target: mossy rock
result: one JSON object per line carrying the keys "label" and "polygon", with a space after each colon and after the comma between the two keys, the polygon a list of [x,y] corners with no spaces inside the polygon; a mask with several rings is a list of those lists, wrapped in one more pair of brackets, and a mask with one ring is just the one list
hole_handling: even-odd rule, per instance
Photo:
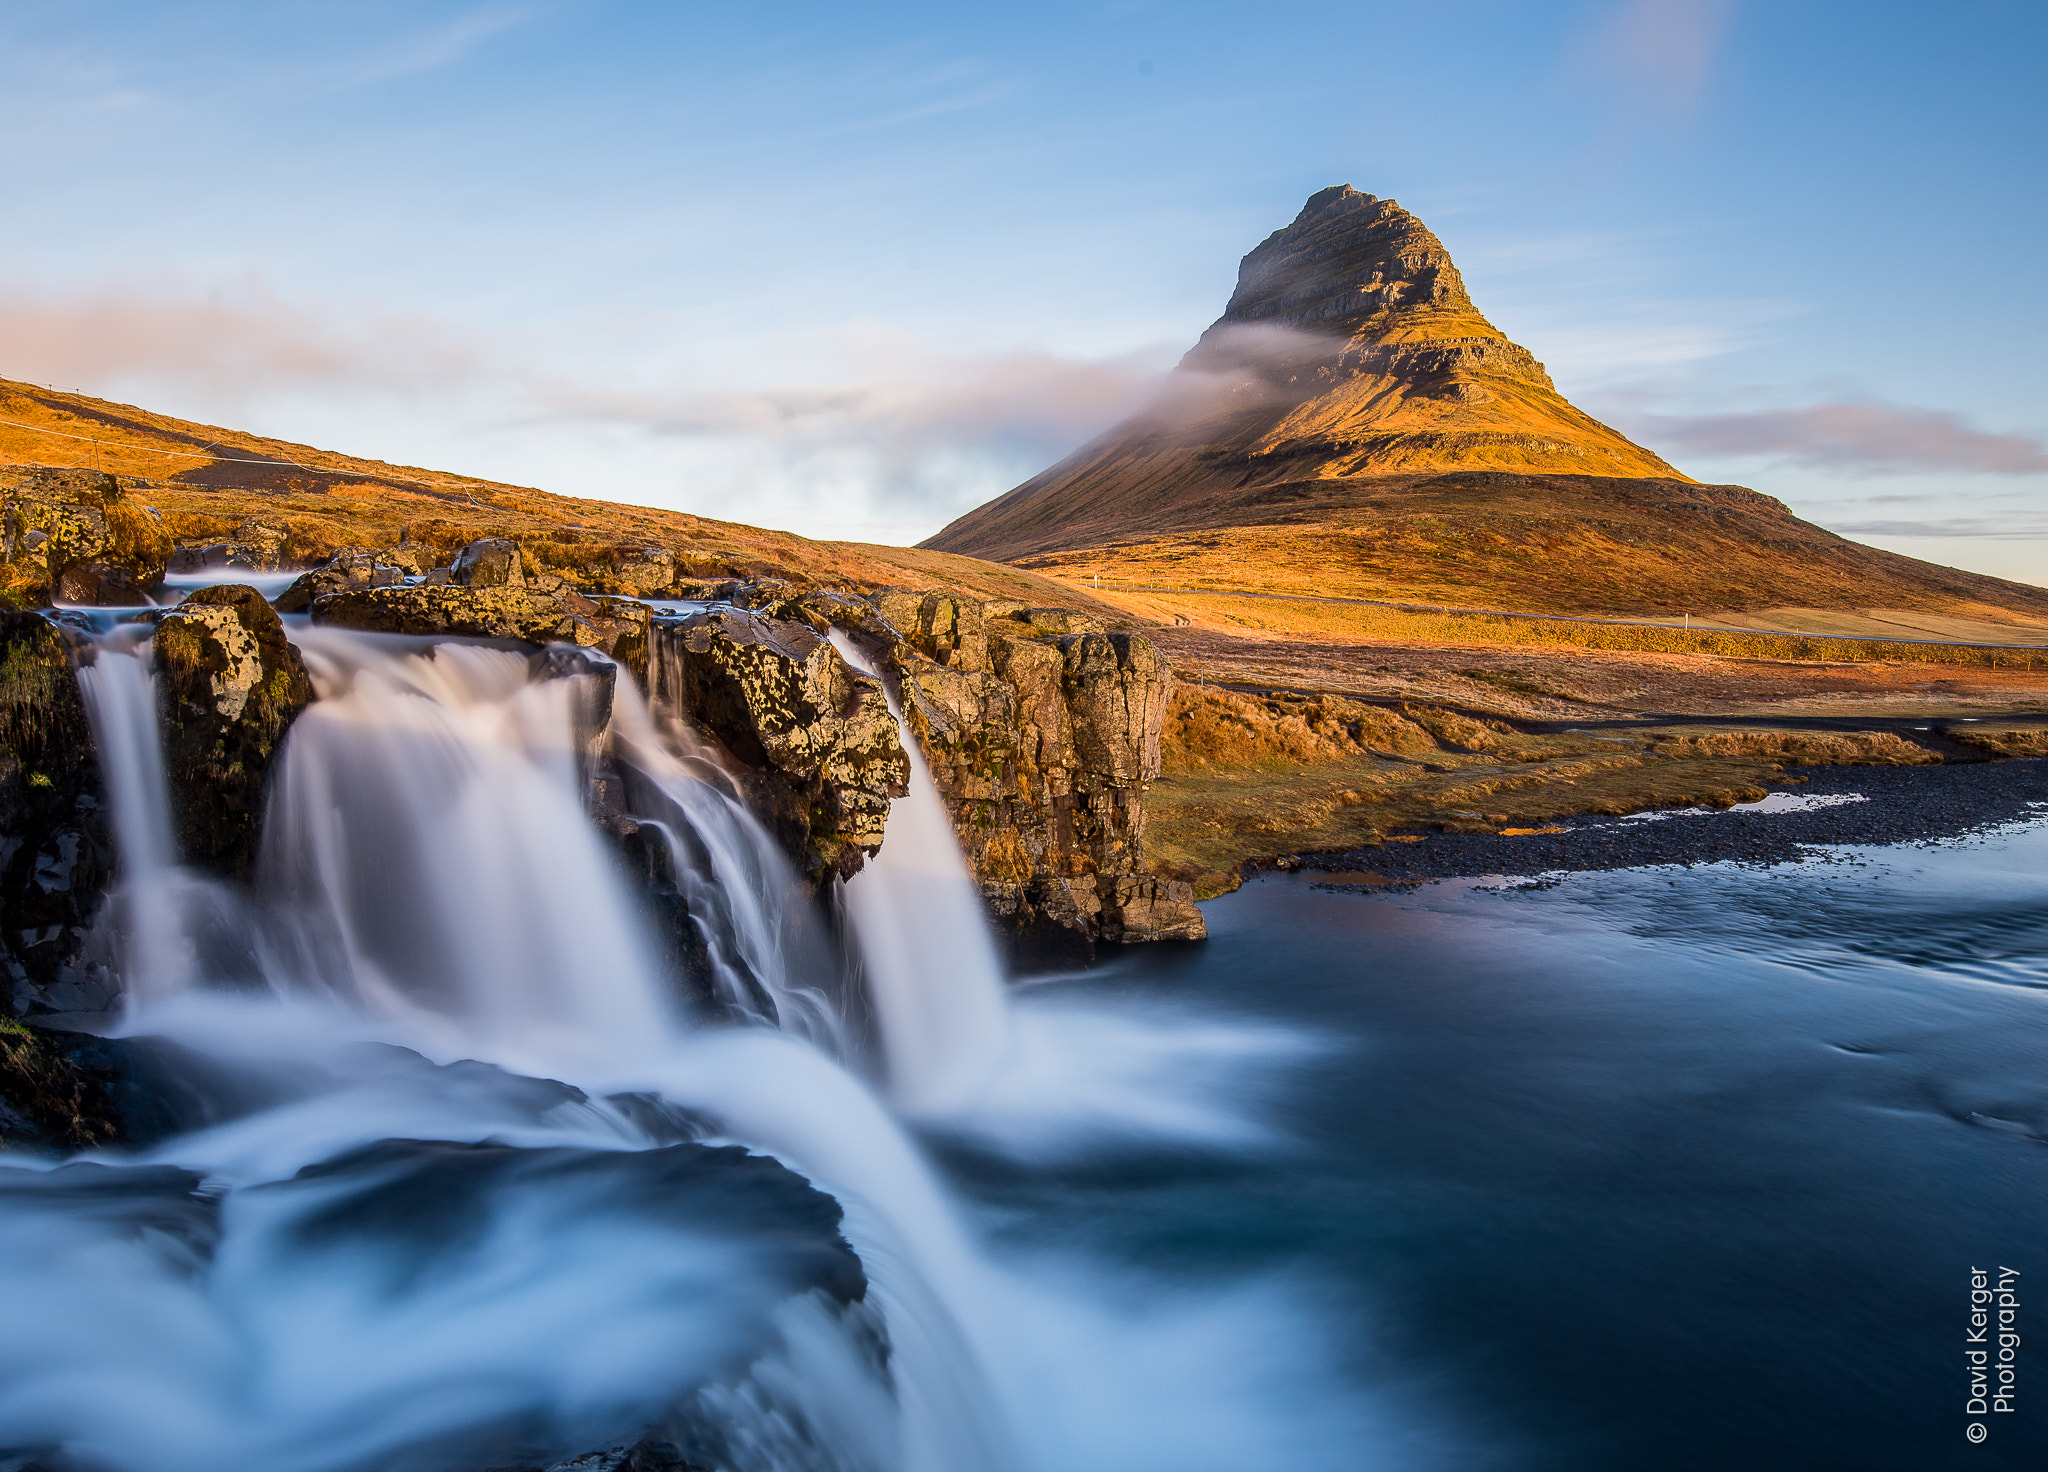
{"label": "mossy rock", "polygon": [[246,874],[253,865],[268,772],[290,724],[315,695],[298,651],[287,641],[278,614],[254,587],[230,584],[201,589],[160,621],[155,639],[166,765],[179,844],[187,861],[233,875]]}

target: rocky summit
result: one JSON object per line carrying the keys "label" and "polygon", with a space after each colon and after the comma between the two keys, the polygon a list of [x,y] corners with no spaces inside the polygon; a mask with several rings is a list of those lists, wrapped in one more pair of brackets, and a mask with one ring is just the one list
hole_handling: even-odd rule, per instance
{"label": "rocky summit", "polygon": [[1407,209],[1343,185],[1315,193],[1294,221],[1245,256],[1232,299],[1147,407],[1039,475],[957,520],[921,545],[1073,577],[1546,610],[1669,613],[1782,607],[2048,611],[2041,591],[1868,549],[1796,518],[1779,500],[1740,486],[1701,484],[1568,402],[1538,360],[1481,315],[1443,243]]}
{"label": "rocky summit", "polygon": [[1291,225],[1271,235],[1243,259],[1236,289],[1223,314],[1184,358],[1160,400],[1040,476],[946,528],[928,546],[1006,557],[1101,540],[1103,532],[1228,523],[1261,500],[1245,490],[1404,472],[1485,469],[1688,480],[1665,461],[1569,404],[1532,353],[1509,340],[1480,313],[1441,240],[1399,204],[1342,185],[1316,193]]}

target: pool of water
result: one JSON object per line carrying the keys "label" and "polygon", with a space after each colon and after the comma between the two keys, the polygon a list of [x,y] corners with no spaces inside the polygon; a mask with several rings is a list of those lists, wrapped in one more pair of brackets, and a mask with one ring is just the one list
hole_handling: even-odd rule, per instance
{"label": "pool of water", "polygon": [[[1967,1354],[1972,1270],[2014,1270],[2025,1306],[2048,1263],[2048,823],[1933,845],[1832,850],[1809,864],[1589,873],[1550,888],[1458,880],[1395,896],[1315,892],[1311,876],[1273,876],[1210,904],[1207,946],[1137,949],[1089,975],[1033,988],[1025,1008],[1112,996],[1290,1029],[1314,1046],[1260,1083],[1235,1086],[1236,1105],[1274,1129],[1270,1147],[1233,1156],[1107,1153],[1054,1168],[1018,1169],[985,1149],[954,1147],[950,1169],[995,1233],[1019,1250],[1067,1246],[1180,1280],[1276,1272],[1308,1285],[1318,1321],[1334,1327],[1340,1370],[1407,1408],[1432,1451],[1390,1460],[1539,1470],[2038,1468],[2048,1454],[2048,1382],[2022,1353],[2015,1411],[1970,1415]],[[1248,1374],[1270,1347],[1245,1345]]]}

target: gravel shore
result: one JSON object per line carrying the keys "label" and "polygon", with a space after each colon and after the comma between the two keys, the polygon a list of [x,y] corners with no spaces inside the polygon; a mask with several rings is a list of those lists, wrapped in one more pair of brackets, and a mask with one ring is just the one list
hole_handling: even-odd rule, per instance
{"label": "gravel shore", "polygon": [[1306,856],[1297,865],[1303,874],[1327,873],[1329,888],[1363,891],[1436,879],[1736,862],[1766,865],[1800,860],[1815,846],[1891,844],[1934,841],[2028,818],[2048,819],[2048,760],[2036,758],[1923,767],[1842,767],[1797,769],[1807,779],[1753,807],[1673,810],[1622,817],[1568,817],[1551,826],[1562,831],[1517,835],[1446,833],[1349,853]]}

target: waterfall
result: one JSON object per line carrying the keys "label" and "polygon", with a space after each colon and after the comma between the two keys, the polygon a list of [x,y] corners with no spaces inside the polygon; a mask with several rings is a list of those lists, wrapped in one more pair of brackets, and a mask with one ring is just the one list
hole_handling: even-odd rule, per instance
{"label": "waterfall", "polygon": [[672,711],[663,722],[629,679],[620,679],[613,700],[610,731],[626,778],[628,806],[641,826],[658,834],[686,903],[688,921],[704,946],[718,998],[733,1012],[807,1038],[843,1059],[858,1052],[859,1019],[847,1016],[852,1000],[835,976],[838,959],[785,857],[773,838],[742,802],[733,782]]}
{"label": "waterfall", "polygon": [[[897,691],[881,681],[911,769],[909,792],[889,808],[881,850],[846,884],[846,895],[880,1032],[891,1098],[912,1114],[939,1115],[957,1108],[1002,1065],[1010,1042],[1002,968],[982,907],[981,897],[963,856],[946,805],[930,773]],[[874,677],[873,665],[846,633],[834,630],[831,641],[851,666]]]}
{"label": "waterfall", "polygon": [[[1241,1381],[1244,1344],[1271,1360],[1288,1321],[1259,1306],[1194,1304],[1150,1317],[1113,1306],[1084,1273],[996,1266],[905,1122],[968,1104],[1009,1048],[1002,979],[944,808],[906,726],[914,788],[891,812],[882,857],[846,889],[887,1068],[882,1093],[861,1075],[854,993],[781,856],[725,776],[618,673],[576,656],[316,629],[294,631],[321,697],[296,720],[274,769],[256,877],[245,903],[176,867],[146,644],[126,631],[107,637],[82,675],[119,831],[128,1033],[181,1045],[180,1085],[206,1104],[179,1132],[139,1155],[0,1173],[0,1466],[40,1453],[120,1472],[440,1472],[483,1465],[543,1467],[682,1415],[721,1472],[1115,1472],[1240,1466],[1263,1432],[1207,1446],[1178,1429]],[[744,1190],[704,1187],[681,1139],[764,1151],[839,1201],[869,1289],[856,1306],[791,1289],[780,1258],[791,1232]],[[662,838],[725,1009],[714,1026],[684,1003],[620,855],[587,810],[594,746],[618,766],[631,815]],[[1144,1052],[1127,1031],[1108,1040],[1119,1059]],[[1085,1063],[1068,1031],[1047,1051]],[[615,677],[602,742],[591,728]]]}
{"label": "waterfall", "polygon": [[172,994],[189,985],[195,970],[195,916],[213,896],[213,886],[180,868],[162,746],[152,654],[151,625],[119,627],[95,643],[90,660],[79,667],[78,683],[97,750],[116,840],[118,882],[109,904],[124,981],[131,997],[154,998]]}
{"label": "waterfall", "polygon": [[274,780],[260,858],[258,889],[275,921],[273,985],[286,992],[312,990],[473,1047],[480,1041],[535,1067],[560,1067],[569,1059],[659,1048],[680,1024],[677,1008],[653,984],[652,938],[583,807],[578,712],[590,674],[534,679],[525,654],[451,643],[410,651],[378,636],[314,629],[297,636],[320,697],[294,723]]}

